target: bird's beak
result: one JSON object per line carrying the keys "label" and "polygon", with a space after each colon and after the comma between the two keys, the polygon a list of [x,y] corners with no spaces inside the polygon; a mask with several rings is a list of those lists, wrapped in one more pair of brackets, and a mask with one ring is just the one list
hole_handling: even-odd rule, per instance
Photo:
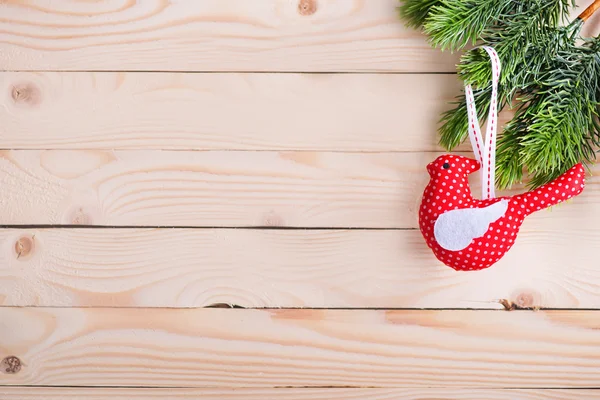
{"label": "bird's beak", "polygon": [[433,176],[432,170],[434,162],[432,162],[427,165],[426,169],[430,176]]}

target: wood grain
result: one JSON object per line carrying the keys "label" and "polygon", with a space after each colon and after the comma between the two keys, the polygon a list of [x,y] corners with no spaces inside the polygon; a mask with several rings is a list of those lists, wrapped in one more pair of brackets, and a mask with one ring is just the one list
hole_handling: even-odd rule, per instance
{"label": "wood grain", "polygon": [[309,10],[301,10],[301,0],[264,0],[251,2],[244,0],[180,0],[176,1],[150,0],[139,2],[112,0],[97,2],[34,0],[21,1],[7,0],[0,5],[0,52],[3,56],[2,68],[6,70],[128,70],[193,71],[352,71],[453,72],[456,58],[431,48],[423,35],[413,29],[406,29],[397,16],[398,0],[311,0]]}
{"label": "wood grain", "polygon": [[3,385],[98,386],[272,387],[335,386],[495,388],[516,387],[522,388],[557,387],[582,388],[595,386],[600,378],[600,313],[593,311],[569,312],[437,311],[278,310],[168,309],[46,309],[0,308],[0,357],[17,356],[24,366],[17,374],[1,374]]}
{"label": "wood grain", "polygon": [[0,304],[5,306],[118,307],[200,307],[218,304],[231,304],[246,307],[377,308],[503,308],[498,301],[505,299],[522,307],[573,308],[600,308],[600,277],[595,248],[599,240],[597,228],[587,230],[575,228],[544,231],[528,223],[512,250],[495,267],[479,272],[459,273],[440,264],[426,246],[418,231],[384,231],[189,229],[6,229],[0,231]]}
{"label": "wood grain", "polygon": [[481,389],[423,388],[414,389],[346,388],[241,388],[221,389],[199,388],[189,389],[155,388],[144,389],[140,388],[50,388],[28,387],[0,387],[0,396],[22,400],[160,400],[167,398],[178,400],[269,400],[273,399],[288,400],[596,400],[600,394],[598,390],[584,389]]}
{"label": "wood grain", "polygon": [[424,166],[432,155],[423,153],[387,154],[284,152],[180,152],[142,151],[7,151],[0,153],[0,203],[3,207],[0,224],[43,224],[175,226],[276,226],[301,227],[416,227],[414,211],[424,184]]}
{"label": "wood grain", "polygon": [[[418,228],[417,211],[422,193],[429,179],[424,167],[439,154],[431,153],[333,153],[311,152],[224,152],[61,150],[49,150],[0,151],[0,203],[3,209],[0,219],[1,225],[51,224],[120,226],[269,227]],[[597,179],[590,178],[584,193],[569,204],[542,211],[530,217],[541,228],[573,227],[592,228],[598,225],[596,205],[600,196]],[[473,191],[477,193],[478,177],[473,175]],[[524,189],[516,188],[499,194],[514,194]]]}
{"label": "wood grain", "polygon": [[[407,29],[397,16],[398,0],[266,0],[255,2],[240,0],[180,0],[176,1],[154,0],[135,2],[124,0],[109,0],[98,2],[35,0],[4,0],[0,5],[0,50],[3,70],[104,70],[183,71],[275,71],[319,72],[330,71],[454,72],[458,56],[431,48],[423,34],[413,29]],[[593,19],[584,32],[591,36],[599,32],[598,19]],[[591,0],[578,0],[580,7],[588,6]],[[308,2],[308,8],[300,7]]]}
{"label": "wood grain", "polygon": [[119,149],[275,150],[386,151],[437,151],[437,118],[460,91],[461,86],[454,75],[335,74],[239,74],[121,73],[59,72],[53,73],[1,72],[0,80],[0,136],[3,148]]}

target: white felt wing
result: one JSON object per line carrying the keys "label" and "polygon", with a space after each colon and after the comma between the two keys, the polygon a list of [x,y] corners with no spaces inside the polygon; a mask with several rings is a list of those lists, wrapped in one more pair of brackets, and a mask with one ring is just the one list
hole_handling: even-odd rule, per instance
{"label": "white felt wing", "polygon": [[452,251],[459,251],[465,249],[471,244],[473,240],[482,236],[486,233],[490,225],[504,215],[508,207],[508,200],[502,200],[484,208],[471,208],[452,210],[444,213],[439,216],[435,224],[434,229],[435,239],[442,248]]}

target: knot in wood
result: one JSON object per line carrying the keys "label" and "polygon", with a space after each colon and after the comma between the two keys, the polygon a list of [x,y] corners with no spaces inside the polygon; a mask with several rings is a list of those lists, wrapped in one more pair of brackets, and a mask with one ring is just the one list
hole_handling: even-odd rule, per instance
{"label": "knot in wood", "polygon": [[519,308],[530,308],[534,306],[534,296],[530,293],[520,293],[516,298],[515,302]]}
{"label": "knot in wood", "polygon": [[18,104],[26,104],[32,106],[40,104],[42,99],[41,91],[38,87],[31,83],[23,83],[12,86],[11,96],[14,102]]}
{"label": "knot in wood", "polygon": [[21,369],[22,368],[22,364],[19,358],[15,356],[9,356],[5,358],[4,358],[0,364],[0,367],[4,373],[10,374],[14,374],[18,373]]}
{"label": "knot in wood", "polygon": [[35,246],[34,239],[33,235],[32,237],[23,236],[17,240],[14,247],[15,255],[18,260],[24,260],[33,253]]}
{"label": "knot in wood", "polygon": [[300,15],[302,15],[306,16],[311,15],[315,13],[317,9],[317,5],[316,0],[300,0],[299,4],[298,5],[298,11]]}

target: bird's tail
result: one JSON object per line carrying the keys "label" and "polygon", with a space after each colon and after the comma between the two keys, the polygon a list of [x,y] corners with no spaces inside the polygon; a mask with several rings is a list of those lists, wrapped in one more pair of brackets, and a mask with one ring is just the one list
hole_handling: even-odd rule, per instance
{"label": "bird's tail", "polygon": [[580,162],[551,182],[536,189],[515,197],[515,201],[525,205],[527,214],[556,205],[578,195],[583,191],[585,184],[585,170],[582,164]]}

